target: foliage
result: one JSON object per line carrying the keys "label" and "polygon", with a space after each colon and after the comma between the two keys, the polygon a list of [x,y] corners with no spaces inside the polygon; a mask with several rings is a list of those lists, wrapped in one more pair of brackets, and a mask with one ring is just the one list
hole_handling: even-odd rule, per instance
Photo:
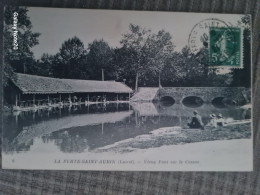
{"label": "foliage", "polygon": [[[157,86],[161,83],[163,87],[184,86],[250,86],[250,65],[251,61],[250,50],[250,17],[246,16],[242,17],[239,25],[244,27],[243,37],[244,51],[244,69],[240,70],[234,69],[231,73],[223,74],[217,69],[212,69],[207,66],[208,58],[208,49],[201,50],[197,55],[192,54],[187,46],[183,48],[181,52],[175,52],[171,36],[168,32],[161,30],[155,33],[150,30],[138,25],[130,24],[129,31],[122,35],[119,48],[111,48],[108,43],[103,40],[95,40],[89,44],[86,50],[83,43],[78,37],[71,38],[63,42],[58,53],[54,55],[43,54],[41,58],[36,61],[31,50],[33,46],[38,44],[39,33],[34,33],[31,31],[32,25],[27,14],[28,10],[25,8],[17,8],[7,7],[5,11],[4,42],[4,55],[5,59],[4,72],[4,78],[12,77],[14,71],[51,77],[75,79],[81,79],[102,80],[102,70],[104,70],[105,80],[111,80],[124,81],[129,86],[137,90],[137,86]],[[13,50],[13,28],[13,14],[15,10],[18,14],[18,40],[19,50]]]}
{"label": "foliage", "polygon": [[251,85],[251,43],[251,38],[250,19],[250,15],[246,15],[241,18],[241,22],[238,23],[239,26],[243,27],[243,62],[244,68],[242,69],[233,69],[232,71],[233,81],[231,85],[232,86],[241,86],[250,87]]}
{"label": "foliage", "polygon": [[[6,6],[4,13],[4,33],[3,31],[4,37],[4,85],[6,85],[8,77],[13,77],[13,71],[17,72],[26,73],[26,69],[28,65],[32,65],[34,62],[34,57],[33,53],[31,49],[40,42],[38,40],[40,33],[35,33],[31,31],[32,27],[31,21],[27,14],[28,10],[22,7],[16,7]],[[17,33],[17,39],[18,47],[14,50],[14,33]],[[14,13],[16,13],[17,21],[14,20]],[[14,25],[14,24],[17,24],[17,30]]]}
{"label": "foliage", "polygon": [[53,64],[56,62],[54,61],[55,57],[56,56],[45,53],[44,53],[39,60],[37,60],[35,64],[28,70],[32,73],[31,74],[37,73],[35,74],[42,76],[53,77]]}
{"label": "foliage", "polygon": [[53,72],[54,77],[63,78],[78,79],[82,79],[87,78],[86,73],[87,72],[86,68],[87,52],[84,48],[84,44],[83,43],[79,38],[75,37],[69,39],[63,43],[58,53],[54,56],[53,63],[54,63]]}
{"label": "foliage", "polygon": [[88,62],[87,65],[88,75],[88,79],[90,79],[97,80],[95,79],[101,80],[102,78],[102,68],[104,71],[106,81],[107,80],[114,79],[116,74],[116,71],[112,63],[114,55],[114,51],[103,39],[101,40],[95,40],[91,43],[88,46],[88,51],[87,58]]}
{"label": "foliage", "polygon": [[[217,70],[208,68],[208,66],[200,61],[197,60],[197,55],[192,54],[187,46],[182,49],[181,53],[174,52],[170,57],[166,59],[166,64],[162,72],[162,86],[185,86],[189,87],[194,86],[228,86],[230,83],[230,74],[218,74]],[[223,82],[226,80],[228,82]]]}
{"label": "foliage", "polygon": [[122,46],[124,51],[122,54],[127,54],[121,57],[122,59],[121,63],[127,62],[131,65],[127,71],[134,72],[136,77],[135,85],[135,89],[137,90],[139,77],[143,77],[147,74],[154,75],[152,76],[158,75],[162,70],[164,66],[164,59],[174,50],[174,45],[171,40],[171,35],[163,30],[161,30],[156,34],[152,33],[151,30],[143,28],[137,25],[130,24],[129,27],[130,32],[124,34],[122,39],[120,42]]}

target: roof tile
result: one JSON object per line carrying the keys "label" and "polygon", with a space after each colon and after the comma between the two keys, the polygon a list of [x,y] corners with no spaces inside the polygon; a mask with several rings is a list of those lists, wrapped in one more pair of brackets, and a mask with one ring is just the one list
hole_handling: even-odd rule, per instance
{"label": "roof tile", "polygon": [[62,79],[32,75],[26,74],[16,73],[16,78],[12,80],[15,85],[24,93],[62,93],[85,92],[95,92],[118,93],[131,93],[132,89],[122,83],[114,81],[106,81],[86,80],[66,79]]}

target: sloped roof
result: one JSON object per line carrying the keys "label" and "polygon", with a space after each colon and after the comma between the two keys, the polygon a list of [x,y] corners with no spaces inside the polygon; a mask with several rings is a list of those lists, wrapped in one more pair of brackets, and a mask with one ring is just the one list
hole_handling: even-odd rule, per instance
{"label": "sloped roof", "polygon": [[17,73],[16,72],[16,77],[12,80],[15,85],[24,93],[58,93],[56,92],[63,93],[71,93],[73,92],[72,87],[65,83],[60,79],[47,77],[32,75]]}
{"label": "sloped roof", "polygon": [[72,87],[73,91],[78,92],[99,92],[118,93],[128,93],[133,91],[129,88],[129,87],[124,84],[120,82],[110,81],[104,81],[86,80],[82,80],[66,79],[62,79],[62,81]]}
{"label": "sloped roof", "polygon": [[64,93],[87,92],[95,92],[116,93],[130,93],[133,91],[129,87],[122,83],[113,81],[102,81],[86,80],[66,79],[62,79],[32,75],[16,73],[16,78],[11,80],[23,93],[28,94],[34,94],[39,93],[43,94]]}

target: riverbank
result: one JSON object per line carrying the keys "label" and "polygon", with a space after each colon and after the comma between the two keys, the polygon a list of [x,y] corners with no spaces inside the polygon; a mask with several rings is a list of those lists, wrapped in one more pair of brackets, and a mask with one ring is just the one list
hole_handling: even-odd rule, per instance
{"label": "riverbank", "polygon": [[131,152],[140,149],[144,149],[155,148],[167,145],[180,145],[198,142],[202,142],[220,140],[244,139],[251,138],[251,121],[250,123],[236,124],[235,125],[222,127],[218,129],[205,130],[195,129],[182,129],[179,127],[174,128],[172,127],[161,128],[156,130],[151,131],[149,134],[140,135],[133,138],[128,139],[117,142],[111,145],[96,149],[95,152],[107,152],[109,151],[119,153]]}

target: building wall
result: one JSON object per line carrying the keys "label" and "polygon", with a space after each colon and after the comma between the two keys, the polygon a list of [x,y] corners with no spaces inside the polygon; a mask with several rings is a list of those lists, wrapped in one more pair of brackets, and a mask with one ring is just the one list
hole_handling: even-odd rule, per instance
{"label": "building wall", "polygon": [[7,87],[4,88],[4,105],[10,106],[11,105],[15,105],[16,97],[16,95],[18,99],[19,95],[20,93],[21,95],[21,91],[11,82],[9,82]]}

